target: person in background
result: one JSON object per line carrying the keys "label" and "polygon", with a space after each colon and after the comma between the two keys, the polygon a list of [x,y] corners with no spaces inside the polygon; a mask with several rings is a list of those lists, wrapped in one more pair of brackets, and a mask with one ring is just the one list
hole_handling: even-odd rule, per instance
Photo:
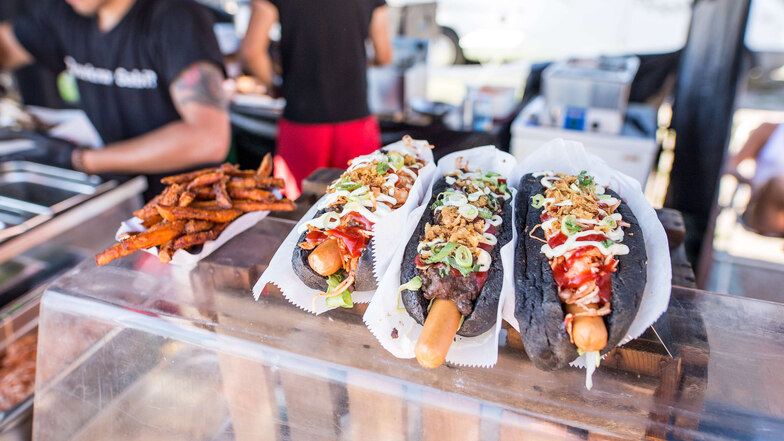
{"label": "person in background", "polygon": [[270,89],[273,85],[273,69],[268,51],[270,30],[276,21],[281,25],[280,45],[282,70],[282,96],[287,100],[283,115],[278,124],[277,150],[275,160],[275,176],[285,179],[288,198],[294,199],[299,196],[302,180],[316,169],[322,167],[345,168],[349,159],[362,154],[367,154],[380,147],[380,133],[377,120],[370,114],[367,101],[367,60],[365,40],[371,40],[374,51],[373,65],[382,65],[391,62],[392,52],[387,23],[387,9],[384,0],[254,0],[248,30],[242,45],[241,53],[248,69]]}
{"label": "person in background", "polygon": [[228,103],[222,87],[224,77],[221,54],[213,30],[211,19],[203,7],[189,0],[66,0],[42,4],[34,13],[0,24],[0,69],[16,69],[37,60],[57,72],[66,70],[76,79],[82,108],[104,140],[105,148],[100,150],[59,148],[43,153],[41,162],[95,174],[148,174],[149,189],[145,195],[148,199],[162,189],[160,176],[220,162],[225,159],[230,145],[230,126],[227,109]]}
{"label": "person in background", "polygon": [[[748,205],[743,215],[742,220],[747,227],[761,234],[784,237],[784,124],[764,123],[751,133],[747,141],[737,155],[731,158],[728,167],[729,171],[740,181],[750,184],[752,188],[752,194]],[[755,174],[751,179],[747,179],[738,172],[738,167],[745,159],[754,159],[756,163]]]}

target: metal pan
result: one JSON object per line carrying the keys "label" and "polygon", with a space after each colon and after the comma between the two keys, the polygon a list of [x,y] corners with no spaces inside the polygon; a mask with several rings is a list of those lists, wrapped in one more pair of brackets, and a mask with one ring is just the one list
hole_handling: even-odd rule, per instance
{"label": "metal pan", "polygon": [[113,187],[116,183],[112,181],[104,182],[100,177],[74,171],[26,161],[9,161],[0,164],[0,241],[23,233],[48,220],[53,216]]}

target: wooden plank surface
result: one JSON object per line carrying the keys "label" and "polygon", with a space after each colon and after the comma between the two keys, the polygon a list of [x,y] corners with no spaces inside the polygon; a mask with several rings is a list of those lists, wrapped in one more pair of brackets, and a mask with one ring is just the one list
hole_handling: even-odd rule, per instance
{"label": "wooden plank surface", "polygon": [[[633,438],[642,438],[655,392],[659,382],[651,377],[615,373],[612,369],[599,370],[593,381],[603,390],[599,395],[584,390],[582,371],[543,372],[535,368],[520,351],[505,347],[499,349],[499,363],[492,369],[470,368],[457,368],[447,365],[431,370],[422,369],[414,360],[398,360],[385,351],[366,329],[359,316],[345,310],[333,311],[317,317],[293,307],[284,300],[270,296],[250,305],[246,297],[228,296],[222,303],[224,307],[241,314],[256,317],[245,329],[226,329],[227,333],[241,336],[248,332],[266,337],[261,343],[303,357],[318,354],[321,361],[370,372],[444,392],[459,394],[540,415],[578,422],[584,427],[591,427]],[[288,396],[297,390],[286,391],[286,406],[309,406],[308,402],[289,402]],[[606,413],[595,409],[609,409],[624,416],[608,419]],[[327,395],[325,385],[316,383],[319,397]],[[326,414],[317,417],[326,424],[333,424]],[[324,351],[323,347],[341,347],[340,351]],[[633,397],[631,402],[618,397]]]}
{"label": "wooden plank surface", "polygon": [[305,375],[301,372],[294,372],[283,370],[279,372],[282,388],[284,392],[288,434],[288,439],[292,441],[315,441],[322,440],[326,441],[339,439],[341,433],[340,420],[341,414],[338,410],[339,404],[333,391],[332,383],[329,379],[328,375],[315,372],[311,375]]}
{"label": "wooden plank surface", "polygon": [[280,428],[282,421],[279,414],[275,392],[275,384],[273,374],[268,366],[261,365],[256,362],[227,354],[219,353],[219,362],[224,392],[233,428],[234,440],[239,441],[268,440],[272,441],[281,439]]}
{"label": "wooden plank surface", "polygon": [[350,424],[350,434],[353,441],[375,440],[380,441],[406,441],[408,432],[408,410],[404,397],[405,392],[402,384],[384,379],[376,375],[360,372],[352,372],[347,375],[346,384],[349,404]]}

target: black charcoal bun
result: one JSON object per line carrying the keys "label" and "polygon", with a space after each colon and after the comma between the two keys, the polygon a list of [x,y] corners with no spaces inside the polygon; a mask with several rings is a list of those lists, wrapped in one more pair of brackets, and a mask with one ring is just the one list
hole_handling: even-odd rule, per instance
{"label": "black charcoal bun", "polygon": [[[292,264],[294,271],[303,282],[308,287],[322,291],[326,291],[328,287],[326,277],[320,275],[311,268],[308,262],[308,256],[312,250],[305,250],[298,246],[295,246],[292,256]],[[373,274],[373,259],[372,240],[370,241],[360,257],[355,277],[354,291],[371,291],[377,288],[376,278]],[[304,242],[306,233],[302,233],[298,239],[297,244]],[[322,215],[326,210],[320,210],[314,215],[314,219]]]}
{"label": "black charcoal bun", "polygon": [[[498,241],[491,251],[492,260],[487,279],[480,294],[475,301],[473,309],[470,315],[466,317],[457,334],[466,337],[470,337],[479,335],[494,327],[496,323],[501,289],[503,284],[503,270],[500,255],[500,248],[511,240],[512,232],[511,197],[503,203],[502,223],[501,228],[496,235]],[[433,223],[433,211],[429,208],[435,201],[438,195],[448,187],[445,181],[443,177],[434,185],[431,199],[414,232],[407,243],[401,269],[400,281],[401,285],[407,282],[419,274],[414,261],[417,255],[417,248],[420,238],[424,234],[425,223]],[[403,302],[409,314],[418,324],[423,324],[427,315],[427,309],[430,301],[425,298],[420,291],[403,290],[401,294]]]}
{"label": "black charcoal bun", "polygon": [[[563,324],[565,309],[558,296],[557,289],[547,257],[541,251],[545,234],[540,228],[531,233],[540,220],[542,209],[531,208],[530,197],[538,193],[543,194],[545,190],[538,179],[527,173],[521,180],[515,204],[516,222],[518,237],[515,252],[515,317],[518,322],[523,343],[527,354],[536,367],[545,370],[562,368],[578,356],[577,349],[571,342]],[[630,226],[625,228],[623,243],[630,248],[629,254],[616,257],[619,262],[617,269],[611,276],[612,290],[611,307],[612,313],[604,317],[608,332],[608,343],[600,353],[605,354],[614,348],[624,337],[639,308],[647,277],[647,256],[643,234],[636,218],[626,203],[622,202],[617,211]],[[606,193],[621,200],[620,196],[607,188]],[[541,240],[533,239],[530,234]]]}

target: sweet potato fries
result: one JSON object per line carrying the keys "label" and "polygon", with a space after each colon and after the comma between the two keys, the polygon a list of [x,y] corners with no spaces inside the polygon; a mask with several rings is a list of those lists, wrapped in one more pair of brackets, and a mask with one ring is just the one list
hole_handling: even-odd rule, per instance
{"label": "sweet potato fries", "polygon": [[114,246],[94,256],[98,265],[105,265],[113,260],[133,253],[138,250],[157,246],[159,259],[164,263],[170,262],[174,253],[180,249],[189,250],[210,240],[215,240],[229,223],[246,212],[267,210],[288,211],[295,209],[295,203],[285,198],[278,199],[272,189],[283,188],[283,181],[270,176],[272,169],[272,158],[268,153],[257,170],[240,170],[234,165],[226,163],[217,168],[206,169],[163,178],[162,183],[168,185],[164,191],[134,213],[147,231],[129,234]]}

